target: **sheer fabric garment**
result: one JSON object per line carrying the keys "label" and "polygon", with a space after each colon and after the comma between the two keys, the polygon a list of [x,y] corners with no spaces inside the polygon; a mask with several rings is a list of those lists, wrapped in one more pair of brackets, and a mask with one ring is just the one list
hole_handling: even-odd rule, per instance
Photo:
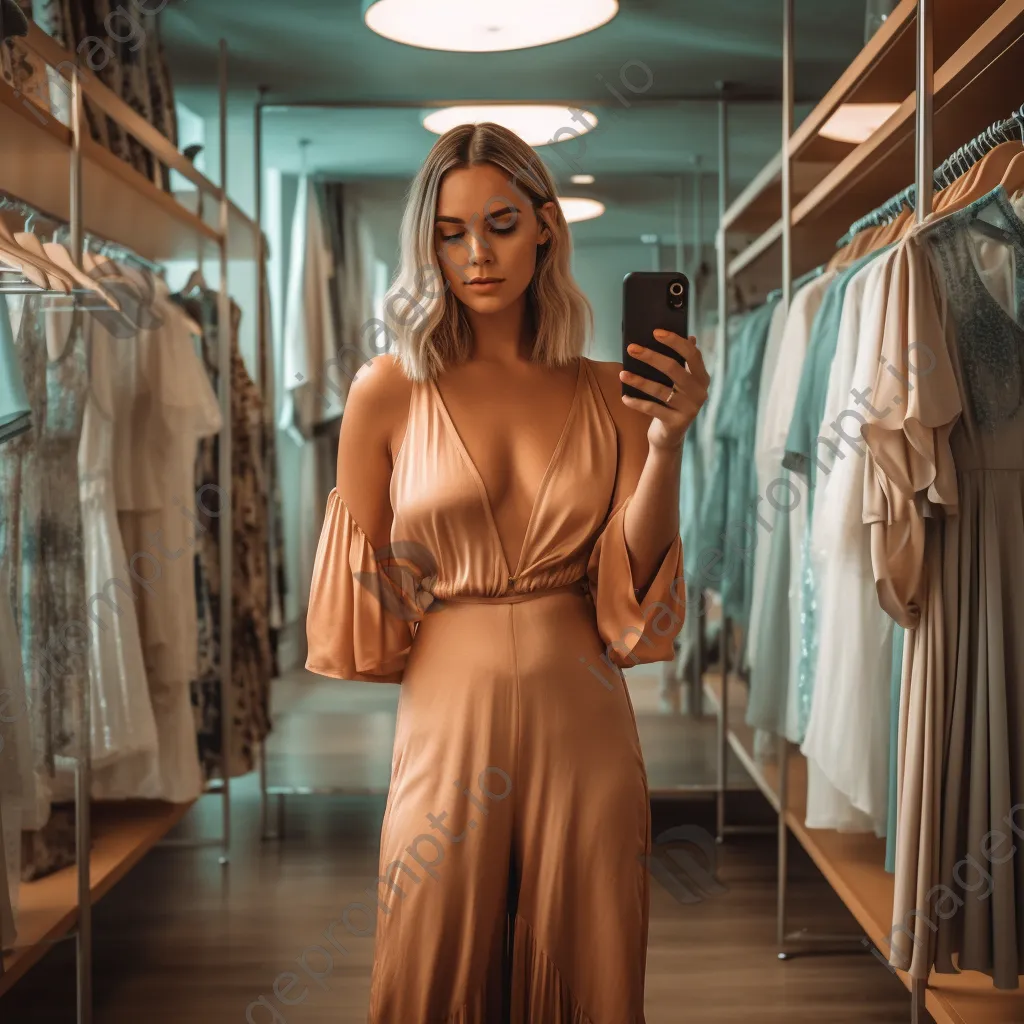
{"label": "sheer fabric garment", "polygon": [[[514,571],[506,561],[483,484],[433,382],[414,385],[406,432],[389,487],[394,520],[389,548],[376,554],[336,491],[332,494],[318,549],[308,621],[309,670],[333,677],[402,682],[390,791],[382,831],[376,949],[369,1019],[377,1024],[404,1024],[432,1020],[479,1024],[507,1018],[516,1024],[642,1024],[649,893],[645,859],[651,848],[647,784],[635,719],[619,666],[671,658],[685,598],[680,539],[671,543],[641,605],[634,588],[623,524],[631,496],[619,491],[617,430],[588,359],[579,364],[574,402],[534,503],[520,559]],[[422,835],[424,816],[433,814],[449,844]]]}
{"label": "sheer fabric garment", "polygon": [[[1020,807],[1024,802],[1024,639],[1017,625],[1024,620],[1020,570],[1024,555],[1024,225],[1001,188],[963,210],[926,226],[906,242],[895,265],[874,404],[888,415],[872,416],[862,430],[869,449],[865,478],[865,522],[869,524],[875,578],[881,604],[907,628],[900,712],[895,924],[914,935],[896,929],[890,960],[925,978],[934,958],[938,971],[976,970],[991,974],[999,987],[1015,988],[1024,969],[1024,853]],[[980,887],[963,873],[971,857],[992,881]]]}

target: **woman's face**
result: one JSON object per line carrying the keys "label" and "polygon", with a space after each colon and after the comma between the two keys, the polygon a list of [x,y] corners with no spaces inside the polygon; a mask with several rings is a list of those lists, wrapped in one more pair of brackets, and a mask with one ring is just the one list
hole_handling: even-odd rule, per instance
{"label": "woman's face", "polygon": [[510,182],[504,173],[491,163],[448,171],[439,189],[435,228],[436,249],[443,274],[452,292],[469,310],[481,314],[499,313],[516,303],[525,293],[535,273],[539,246],[550,239],[550,231],[542,216],[553,209],[553,202],[542,205],[540,218],[528,198]]}

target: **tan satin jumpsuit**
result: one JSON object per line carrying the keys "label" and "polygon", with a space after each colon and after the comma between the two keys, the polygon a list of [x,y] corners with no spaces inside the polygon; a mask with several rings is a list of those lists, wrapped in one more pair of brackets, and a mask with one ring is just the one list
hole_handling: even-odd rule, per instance
{"label": "tan satin jumpsuit", "polygon": [[[382,829],[370,1024],[642,1024],[648,923],[650,818],[646,775],[633,710],[619,666],[668,659],[685,612],[682,550],[677,536],[640,606],[633,588],[623,523],[630,495],[618,493],[617,430],[589,361],[581,358],[574,401],[534,503],[516,574],[506,564],[484,485],[433,383],[414,384],[405,440],[396,458],[390,490],[394,516],[391,551],[375,553],[336,492],[332,492],[318,550],[308,618],[309,670],[337,678],[402,682],[390,788]],[[395,585],[400,573],[411,574],[415,587]]]}

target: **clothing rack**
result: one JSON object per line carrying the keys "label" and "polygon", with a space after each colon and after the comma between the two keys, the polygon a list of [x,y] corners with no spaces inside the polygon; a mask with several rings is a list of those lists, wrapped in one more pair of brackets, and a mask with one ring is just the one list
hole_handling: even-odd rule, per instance
{"label": "clothing rack", "polygon": [[[220,256],[219,322],[231,323],[228,272],[232,221],[252,225],[230,202],[227,193],[227,137],[228,53],[225,39],[219,45],[220,186],[206,179],[162,134],[94,76],[81,69],[76,56],[67,52],[32,22],[19,44],[67,80],[71,103],[71,130],[52,125],[44,127],[19,94],[0,82],[0,132],[10,153],[31,152],[36,160],[67,162],[69,190],[62,195],[52,189],[52,179],[34,174],[23,159],[0,163],[0,178],[9,207],[54,221],[69,230],[71,259],[81,270],[85,245],[160,273],[157,258],[173,258],[194,248],[194,240],[215,246]],[[24,935],[27,905],[22,893],[18,943],[7,960],[0,954],[0,997],[56,943],[73,937],[76,944],[76,1024],[93,1024],[91,905],[184,817],[191,806],[148,801],[143,808],[104,810],[94,849],[91,797],[92,765],[88,741],[75,762],[75,899],[66,903],[62,872],[36,883],[47,891],[31,921],[31,934]],[[212,839],[164,841],[164,845],[220,848],[220,865],[229,864],[231,832],[230,731],[233,681],[231,660],[233,551],[231,412],[231,331],[219,338],[219,397],[223,425],[219,438],[220,487],[225,501],[219,519],[221,554],[221,673],[223,781],[215,790],[222,798],[222,835]],[[86,98],[145,146],[163,165],[179,171],[197,188],[200,196],[214,199],[220,212],[216,231],[131,168],[115,159],[98,158],[83,115]],[[90,734],[90,703],[85,692],[74,710],[80,737]],[[103,220],[116,226],[106,234],[123,237],[117,243],[92,226]],[[102,200],[116,197],[118,208],[107,218]],[[132,248],[133,242],[147,248],[154,260],[141,255]],[[46,208],[67,209],[66,217],[42,212]],[[85,193],[95,202],[87,211]],[[140,216],[123,216],[128,207]],[[248,244],[247,231],[241,232],[243,246]]]}
{"label": "clothing rack", "polygon": [[[1024,141],[1024,104],[1010,118],[996,122],[948,157],[933,173],[933,187],[938,189],[945,188],[998,145],[1016,138]],[[854,223],[849,230],[837,244],[837,248],[842,248],[851,242],[856,235],[865,229],[882,226],[892,222],[905,208],[915,209],[917,189],[916,184],[912,184]]]}
{"label": "clothing rack", "polygon": [[[784,310],[789,308],[796,273],[828,260],[835,246],[829,241],[866,206],[892,194],[871,216],[881,225],[910,201],[920,222],[931,212],[932,191],[1006,137],[1019,138],[1024,110],[997,122],[932,172],[934,138],[950,149],[957,138],[976,131],[978,119],[999,117],[1000,98],[1017,90],[1024,51],[1024,0],[902,0],[834,86],[794,132],[789,117],[793,80],[793,0],[783,0],[783,128],[780,153],[722,214],[717,238],[719,275],[719,321],[727,321],[731,288],[738,278],[768,264],[781,275]],[[730,749],[743,764],[777,815],[777,946],[780,961],[801,955],[873,951],[885,963],[884,947],[892,924],[893,879],[885,874],[877,841],[856,842],[844,833],[805,827],[806,759],[780,738],[774,763],[757,757],[754,732],[743,720],[745,704],[729,662],[729,621],[723,622],[722,677],[705,677],[705,688],[719,718],[719,765],[718,842],[749,829],[728,824],[726,760]],[[995,990],[984,975],[934,976],[926,983],[894,971],[911,992],[911,1024],[1000,1024],[1024,1019],[1022,993]],[[851,912],[864,934],[818,935],[787,929],[789,834],[798,841]],[[870,92],[878,97],[907,98],[869,138],[838,155],[821,141],[820,128],[842,104]],[[754,237],[738,255],[730,256],[726,243],[731,232]],[[915,185],[893,195],[900,178],[915,177]],[[910,89],[911,46],[917,53],[916,72]],[[795,178],[792,170],[799,162],[805,174]],[[724,165],[728,154],[723,142],[719,155]],[[869,226],[863,217],[854,227]]]}

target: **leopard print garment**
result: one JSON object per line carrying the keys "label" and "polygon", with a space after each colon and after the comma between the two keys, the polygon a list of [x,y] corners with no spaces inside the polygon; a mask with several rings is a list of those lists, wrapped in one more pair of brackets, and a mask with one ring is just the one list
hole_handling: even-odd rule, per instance
{"label": "leopard print garment", "polygon": [[[269,689],[274,670],[269,613],[270,584],[268,502],[265,467],[264,412],[260,392],[247,371],[238,346],[239,307],[232,305],[232,395],[231,418],[232,444],[233,577],[232,592],[232,683],[230,773],[233,777],[254,770],[255,748],[269,733]],[[207,779],[221,774],[220,597],[219,490],[219,439],[215,436],[200,441],[196,478],[199,518],[206,529],[196,563],[196,584],[200,621],[200,675],[191,685],[201,761]],[[215,390],[219,383],[217,309],[217,293],[205,292],[198,298],[180,302],[204,329],[203,358]]]}

